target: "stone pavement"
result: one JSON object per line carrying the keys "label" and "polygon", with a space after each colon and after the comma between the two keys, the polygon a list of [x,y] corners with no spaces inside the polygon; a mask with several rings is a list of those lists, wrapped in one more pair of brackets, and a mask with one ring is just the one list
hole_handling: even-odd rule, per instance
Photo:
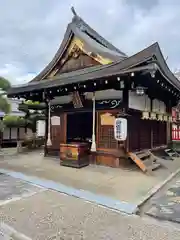
{"label": "stone pavement", "polygon": [[[45,190],[45,189],[28,183],[12,177],[2,174],[0,174],[0,206],[6,205],[12,202],[15,202],[25,197],[29,197],[37,193],[37,192],[41,192]],[[4,223],[1,218],[0,225],[0,240],[27,240],[30,239],[26,237],[19,233],[15,230]]]}
{"label": "stone pavement", "polygon": [[55,192],[47,190],[29,197],[23,198],[20,200],[9,203],[0,207],[0,220],[11,226],[18,231],[24,234],[34,240],[57,240],[61,239],[70,240],[70,239],[77,240],[97,240],[102,239],[106,240],[108,239],[117,240],[121,239],[126,240],[180,240],[180,231],[172,226],[170,225],[157,225],[154,223],[144,219],[144,220],[137,216],[127,216],[93,204],[84,201],[80,199],[75,198]]}
{"label": "stone pavement", "polygon": [[126,240],[180,240],[180,230],[169,224],[161,224],[136,216],[129,216],[82,200],[77,198],[29,184],[21,180],[4,175],[0,175],[0,199],[1,203],[0,208],[0,240],[58,240],[62,239],[67,240],[84,240],[82,239],[91,240],[108,239],[117,240],[121,239]]}
{"label": "stone pavement", "polygon": [[2,174],[0,174],[0,207],[1,205],[13,200],[13,201],[17,200],[23,196],[30,196],[40,191],[43,191],[44,189],[33,185],[15,178]]}
{"label": "stone pavement", "polygon": [[122,201],[134,204],[138,204],[141,199],[156,185],[168,177],[169,175],[180,167],[180,162],[177,158],[175,161],[166,161],[165,159],[163,163],[169,168],[162,168],[154,172],[151,177],[144,174],[136,168],[132,170],[126,169],[115,169],[107,167],[91,165],[85,168],[80,169],[76,169],[65,167],[59,166],[59,159],[47,158],[43,158],[43,153],[37,151],[16,156],[9,153],[10,157],[0,157],[0,168],[4,169],[23,173],[27,175],[35,176],[46,179],[52,180],[60,183],[74,188],[88,191],[93,193],[98,194]]}

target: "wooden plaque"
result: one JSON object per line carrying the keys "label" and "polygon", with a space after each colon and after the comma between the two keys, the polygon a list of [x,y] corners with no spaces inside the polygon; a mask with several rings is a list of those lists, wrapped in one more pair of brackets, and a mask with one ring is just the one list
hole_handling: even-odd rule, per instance
{"label": "wooden plaque", "polygon": [[113,114],[108,113],[104,113],[106,114],[102,114],[100,117],[101,119],[101,125],[109,125],[114,126],[115,118],[115,117],[111,115]]}

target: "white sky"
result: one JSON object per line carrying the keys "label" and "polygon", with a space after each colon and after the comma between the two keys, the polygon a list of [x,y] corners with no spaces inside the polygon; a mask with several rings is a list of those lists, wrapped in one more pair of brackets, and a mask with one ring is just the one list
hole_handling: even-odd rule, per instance
{"label": "white sky", "polygon": [[78,14],[91,26],[120,49],[129,55],[136,53],[154,42],[158,41],[165,57],[168,56],[168,63],[171,69],[180,68],[180,0],[111,0],[101,1],[93,0],[89,1],[79,0],[68,0],[64,1],[56,0],[38,0],[32,1],[16,0],[0,0],[0,7],[1,11],[0,18],[0,75],[6,77],[14,84],[24,83],[30,80],[48,64],[56,52],[60,44],[66,29],[67,25],[71,20],[72,16],[70,9],[73,4]]}

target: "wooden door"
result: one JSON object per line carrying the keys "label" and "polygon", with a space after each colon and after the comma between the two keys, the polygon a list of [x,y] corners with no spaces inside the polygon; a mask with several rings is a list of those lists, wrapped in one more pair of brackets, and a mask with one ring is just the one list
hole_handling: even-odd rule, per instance
{"label": "wooden door", "polygon": [[[57,115],[57,114],[54,116],[52,116],[51,121],[51,138],[52,144],[51,149],[59,152],[60,147],[60,143],[66,143],[66,114],[61,114]],[[58,120],[53,122],[53,117],[59,117],[59,121],[58,118],[55,120]]]}

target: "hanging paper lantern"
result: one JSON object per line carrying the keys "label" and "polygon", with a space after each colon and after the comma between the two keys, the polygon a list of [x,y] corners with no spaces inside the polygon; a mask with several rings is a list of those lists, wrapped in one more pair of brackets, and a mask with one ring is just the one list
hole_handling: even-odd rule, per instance
{"label": "hanging paper lantern", "polygon": [[143,113],[142,111],[142,119],[149,119],[149,112],[148,111],[144,111]]}
{"label": "hanging paper lantern", "polygon": [[168,122],[172,122],[172,116],[168,116]]}
{"label": "hanging paper lantern", "polygon": [[163,115],[163,119],[166,123],[168,120],[168,116],[167,115]]}
{"label": "hanging paper lantern", "polygon": [[157,117],[158,121],[163,121],[163,115],[162,114],[158,114]]}
{"label": "hanging paper lantern", "polygon": [[150,119],[152,120],[156,120],[156,113],[152,112],[150,114]]}

